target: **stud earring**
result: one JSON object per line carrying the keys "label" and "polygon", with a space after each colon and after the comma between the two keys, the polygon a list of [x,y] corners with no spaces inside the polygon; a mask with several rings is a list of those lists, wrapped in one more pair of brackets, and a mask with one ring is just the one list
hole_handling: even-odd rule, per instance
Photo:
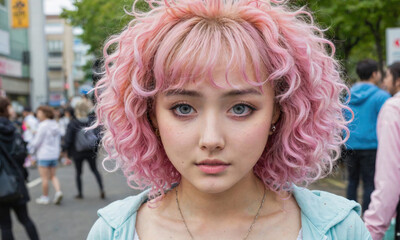
{"label": "stud earring", "polygon": [[160,133],[158,128],[155,128],[155,135],[158,137],[160,137]]}
{"label": "stud earring", "polygon": [[276,131],[276,126],[273,124],[271,128],[271,131],[274,132]]}

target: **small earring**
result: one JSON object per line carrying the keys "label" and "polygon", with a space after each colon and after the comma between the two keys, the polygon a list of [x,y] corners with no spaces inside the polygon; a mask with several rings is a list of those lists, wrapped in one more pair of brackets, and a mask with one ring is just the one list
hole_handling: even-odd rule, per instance
{"label": "small earring", "polygon": [[158,137],[160,137],[160,133],[158,128],[155,128],[155,135]]}
{"label": "small earring", "polygon": [[276,131],[276,126],[273,124],[271,128],[271,131],[274,132]]}

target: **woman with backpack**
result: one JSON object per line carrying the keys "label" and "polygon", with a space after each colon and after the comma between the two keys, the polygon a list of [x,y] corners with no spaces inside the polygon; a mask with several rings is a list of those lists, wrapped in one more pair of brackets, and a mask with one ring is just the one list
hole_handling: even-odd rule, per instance
{"label": "woman with backpack", "polygon": [[[0,96],[0,161],[3,167],[6,163],[14,173],[18,180],[18,188],[21,195],[18,199],[11,201],[0,201],[0,217],[1,239],[6,240],[13,240],[11,214],[11,210],[14,211],[19,221],[24,227],[30,239],[35,240],[39,239],[37,231],[35,226],[28,214],[27,203],[30,199],[25,183],[25,177],[23,173],[23,168],[24,158],[19,159],[16,155],[16,151],[18,142],[23,143],[22,138],[17,132],[17,130],[9,119],[11,106],[10,101],[6,98]],[[12,149],[11,154],[7,154],[7,149]],[[0,186],[5,183],[0,182]]]}
{"label": "woman with backpack", "polygon": [[97,154],[98,136],[96,129],[86,131],[85,128],[89,126],[92,122],[89,117],[89,113],[92,107],[92,105],[86,100],[83,99],[75,104],[75,118],[71,120],[68,125],[65,137],[65,144],[64,148],[68,151],[68,156],[72,158],[76,169],[76,182],[78,193],[75,197],[77,199],[83,199],[82,186],[82,182],[81,178],[83,163],[87,159],[90,168],[96,179],[100,189],[100,198],[104,200],[105,194],[101,176],[97,168],[96,163]]}

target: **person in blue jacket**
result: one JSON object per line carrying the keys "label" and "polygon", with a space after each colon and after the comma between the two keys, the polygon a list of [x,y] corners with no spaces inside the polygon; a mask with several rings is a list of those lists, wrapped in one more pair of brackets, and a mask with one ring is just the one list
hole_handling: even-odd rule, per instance
{"label": "person in blue jacket", "polygon": [[[361,80],[352,86],[350,100],[348,104],[354,114],[354,119],[349,125],[350,134],[346,145],[347,149],[345,153],[345,159],[347,167],[348,175],[347,198],[351,200],[357,201],[357,191],[361,175],[363,185],[362,211],[366,211],[370,202],[370,197],[374,189],[374,180],[377,144],[377,137],[376,128],[378,115],[381,108],[385,101],[390,98],[390,94],[378,87],[381,78],[381,74],[378,70],[378,65],[376,61],[369,59],[359,61],[355,70]],[[352,117],[350,112],[346,111],[347,119],[351,119]]]}
{"label": "person in blue jacket", "polygon": [[335,239],[339,240],[370,239],[370,235],[360,217],[360,207],[357,203],[335,195],[318,191],[312,192],[302,187],[329,174],[340,154],[342,132],[347,130],[341,95],[346,86],[341,78],[339,65],[327,49],[332,43],[325,39],[312,20],[306,20],[302,15],[308,13],[301,9],[297,11],[291,10],[282,1],[226,0],[187,0],[173,1],[156,0],[147,2],[151,11],[144,13],[133,10],[134,19],[119,35],[115,35],[106,45],[104,60],[104,74],[96,86],[97,103],[96,107],[97,121],[92,127],[103,126],[102,143],[108,154],[104,161],[113,161],[123,171],[130,187],[145,190],[138,195],[117,201],[98,211],[99,218],[91,229],[87,238],[91,240],[124,239],[134,240],[167,239],[265,239],[316,240]]}

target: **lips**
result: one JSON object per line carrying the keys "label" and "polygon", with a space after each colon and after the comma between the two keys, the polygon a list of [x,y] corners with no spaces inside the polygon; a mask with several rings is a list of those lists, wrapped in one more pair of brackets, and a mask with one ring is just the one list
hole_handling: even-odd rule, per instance
{"label": "lips", "polygon": [[220,160],[212,159],[206,159],[208,160],[204,160],[196,164],[197,167],[203,172],[207,174],[217,174],[222,172],[226,170],[230,165],[229,163],[226,163]]}

